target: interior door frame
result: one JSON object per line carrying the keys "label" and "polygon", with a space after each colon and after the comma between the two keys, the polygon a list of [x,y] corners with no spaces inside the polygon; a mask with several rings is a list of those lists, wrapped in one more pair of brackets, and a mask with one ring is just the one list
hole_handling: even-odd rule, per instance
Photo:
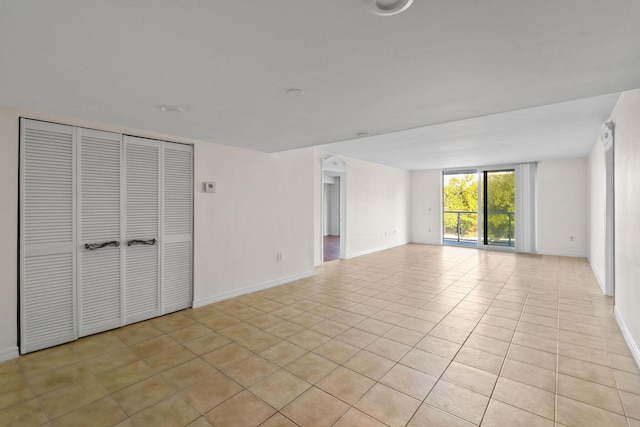
{"label": "interior door frame", "polygon": [[346,205],[346,182],[347,178],[346,163],[340,158],[336,156],[331,156],[322,160],[322,170],[321,183],[322,187],[321,196],[321,200],[320,243],[320,263],[324,264],[324,234],[325,212],[325,187],[324,180],[325,176],[333,176],[339,178],[339,222],[340,244],[340,252],[339,259],[346,259],[346,238],[347,234],[346,217],[347,212]]}

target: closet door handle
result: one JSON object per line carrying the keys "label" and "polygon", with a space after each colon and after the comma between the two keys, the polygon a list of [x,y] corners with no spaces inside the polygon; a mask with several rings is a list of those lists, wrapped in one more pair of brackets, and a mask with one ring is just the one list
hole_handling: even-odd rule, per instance
{"label": "closet door handle", "polygon": [[110,246],[119,247],[121,242],[117,241],[109,241],[109,242],[86,244],[84,246],[86,250],[94,250]]}
{"label": "closet door handle", "polygon": [[144,240],[139,240],[135,239],[127,242],[127,246],[137,245],[138,244],[150,245],[154,245],[158,242],[157,241],[156,239]]}

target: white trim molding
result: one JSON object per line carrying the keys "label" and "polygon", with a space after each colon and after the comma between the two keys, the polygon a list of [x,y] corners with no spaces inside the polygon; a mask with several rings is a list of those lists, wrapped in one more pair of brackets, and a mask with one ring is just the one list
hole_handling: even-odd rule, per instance
{"label": "white trim molding", "polygon": [[614,311],[615,317],[630,350],[635,360],[637,365],[640,366],[640,351],[629,330],[625,323],[623,318],[617,307],[614,307]]}
{"label": "white trim molding", "polygon": [[355,253],[349,254],[346,255],[344,259],[349,259],[381,251],[405,245],[411,242],[403,242],[403,243],[387,245]]}
{"label": "white trim molding", "polygon": [[19,351],[18,346],[13,346],[8,348],[2,349],[0,349],[0,362],[8,361],[11,360],[15,359],[19,357]]}
{"label": "white trim molding", "polygon": [[253,286],[205,298],[193,301],[193,309],[224,300],[243,295],[262,290],[288,283],[313,276],[314,271],[309,271],[303,273],[263,283]]}

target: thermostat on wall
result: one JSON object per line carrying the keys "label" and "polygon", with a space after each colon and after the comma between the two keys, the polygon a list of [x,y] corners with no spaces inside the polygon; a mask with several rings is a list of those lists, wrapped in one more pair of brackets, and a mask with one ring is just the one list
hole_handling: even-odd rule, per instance
{"label": "thermostat on wall", "polygon": [[210,193],[215,193],[216,191],[216,183],[214,182],[203,182],[203,192]]}

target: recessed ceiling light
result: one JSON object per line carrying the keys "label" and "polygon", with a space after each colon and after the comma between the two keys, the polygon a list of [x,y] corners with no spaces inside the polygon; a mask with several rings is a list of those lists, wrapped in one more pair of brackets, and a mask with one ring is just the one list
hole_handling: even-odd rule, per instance
{"label": "recessed ceiling light", "polygon": [[414,0],[364,0],[370,11],[375,14],[381,16],[390,16],[398,14],[403,12],[410,7]]}
{"label": "recessed ceiling light", "polygon": [[183,107],[172,105],[157,105],[156,108],[160,110],[160,111],[173,113],[186,111],[189,107]]}
{"label": "recessed ceiling light", "polygon": [[294,97],[298,97],[304,95],[304,91],[300,89],[296,88],[291,88],[286,90],[286,94],[289,96]]}
{"label": "recessed ceiling light", "polygon": [[367,132],[360,132],[356,134],[358,135],[356,136],[361,137],[368,137],[370,134]]}

